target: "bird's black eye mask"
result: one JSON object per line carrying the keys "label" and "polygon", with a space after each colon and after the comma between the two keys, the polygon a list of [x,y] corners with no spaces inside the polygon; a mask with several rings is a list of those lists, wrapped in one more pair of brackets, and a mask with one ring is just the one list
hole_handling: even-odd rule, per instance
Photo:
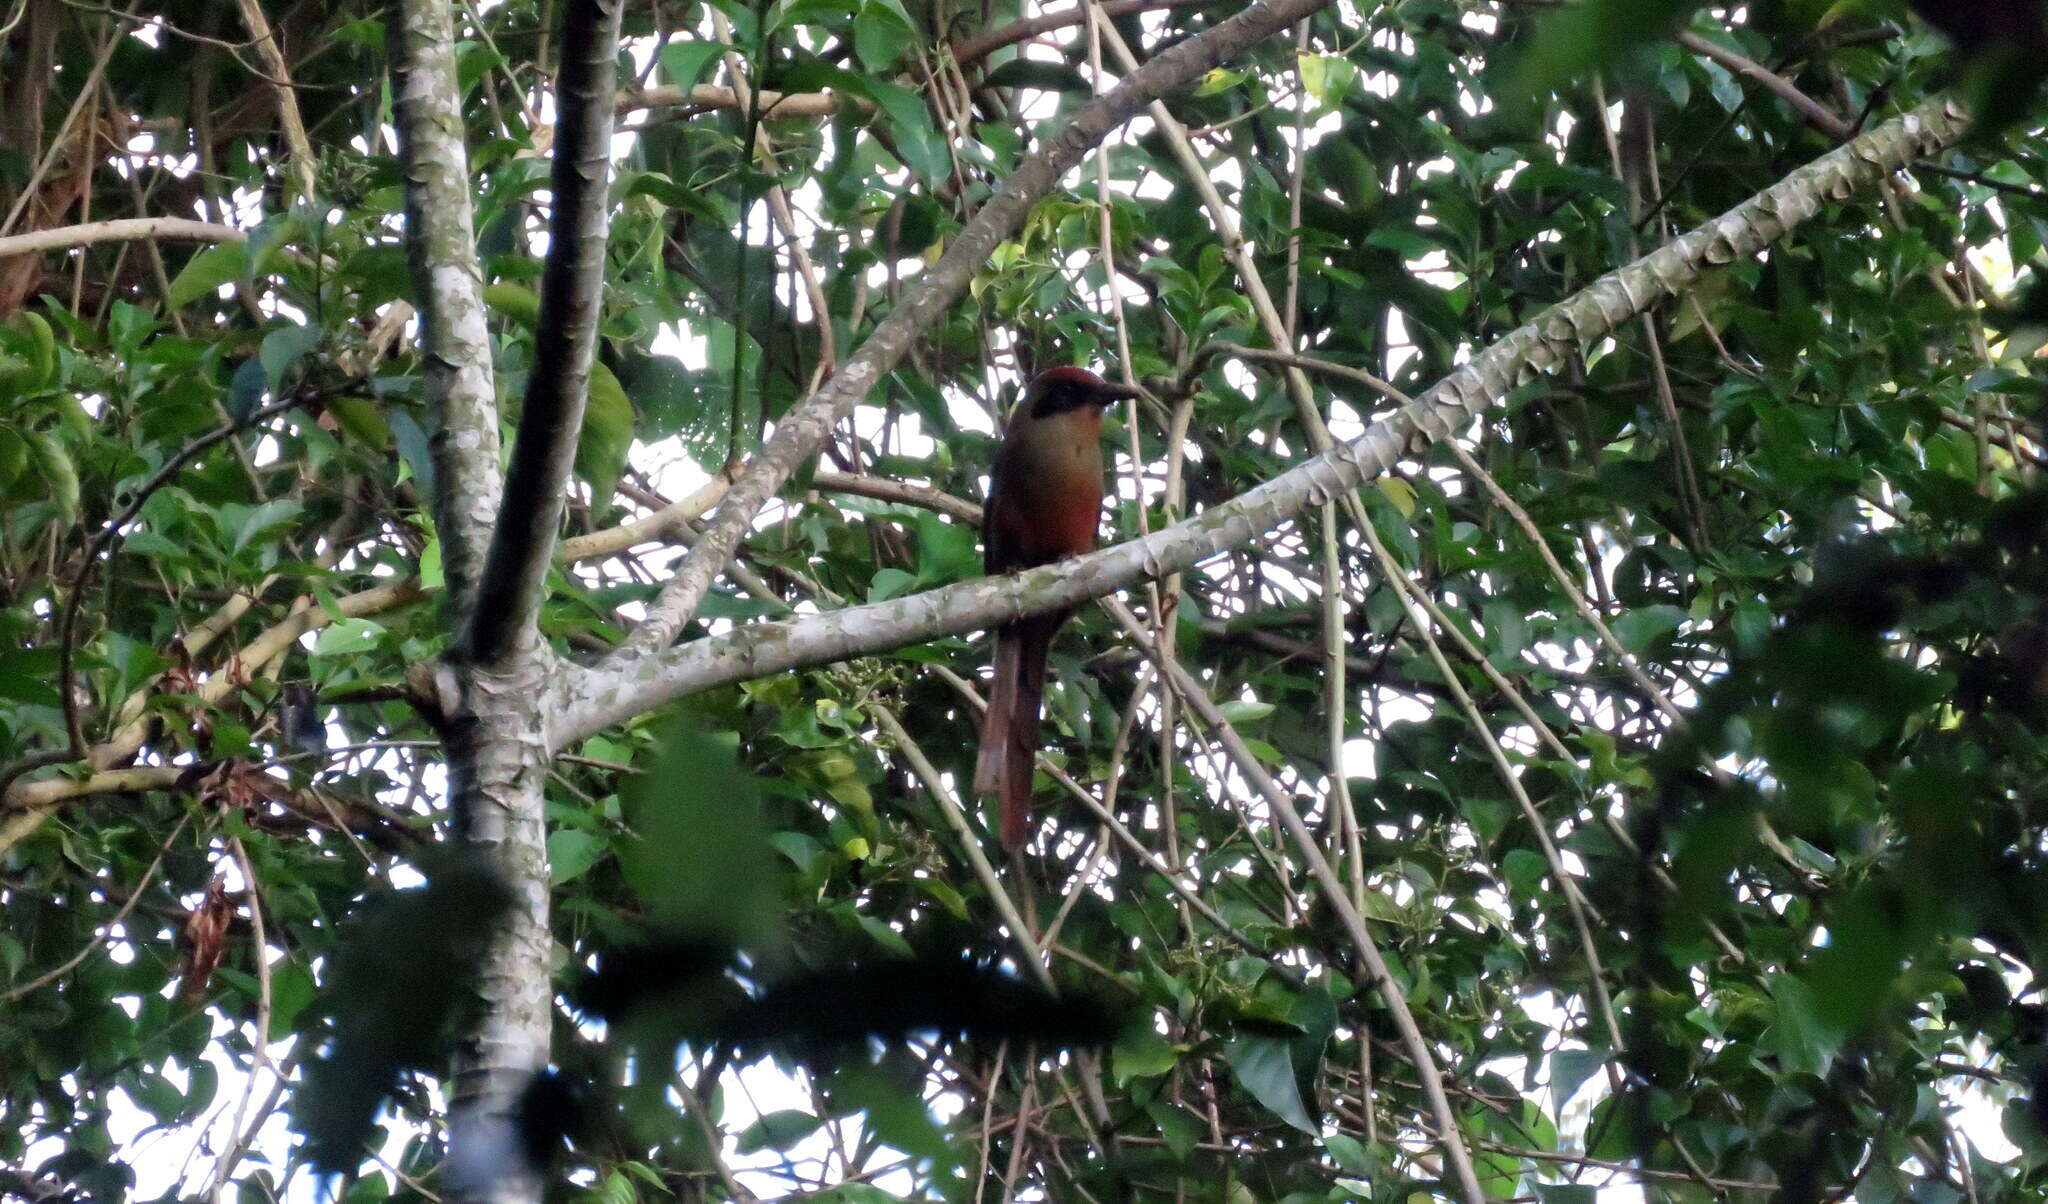
{"label": "bird's black eye mask", "polygon": [[1033,418],[1044,418],[1063,412],[1095,404],[1096,399],[1091,391],[1075,384],[1062,382],[1054,385],[1044,391],[1032,405],[1031,414]]}

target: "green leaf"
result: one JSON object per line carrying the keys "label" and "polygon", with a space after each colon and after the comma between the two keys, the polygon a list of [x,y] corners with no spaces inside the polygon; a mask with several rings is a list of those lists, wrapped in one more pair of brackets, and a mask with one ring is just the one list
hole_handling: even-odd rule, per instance
{"label": "green leaf", "polygon": [[1304,88],[1317,103],[1325,108],[1335,108],[1340,106],[1356,78],[1356,69],[1349,60],[1335,55],[1319,54],[1304,54],[1297,60]]}
{"label": "green leaf", "polygon": [[1383,475],[1375,479],[1375,486],[1404,519],[1412,519],[1415,515],[1417,494],[1414,486],[1407,481],[1397,477]]}
{"label": "green leaf", "polygon": [[324,404],[340,427],[349,435],[373,451],[383,451],[391,446],[391,431],[377,402],[364,398],[339,397],[330,399]]}
{"label": "green leaf", "polygon": [[862,4],[854,22],[855,47],[857,55],[865,70],[878,73],[889,71],[914,39],[915,31],[903,17],[889,6],[872,0]]}
{"label": "green leaf", "polygon": [[80,516],[80,481],[70,452],[54,434],[46,431],[33,433],[29,440],[36,466],[48,489],[51,501],[56,505],[61,522],[67,525],[76,523]]}
{"label": "green leaf", "polygon": [[964,921],[970,917],[966,901],[956,889],[939,878],[926,876],[915,879],[917,887],[945,908],[947,912],[957,919]]}
{"label": "green leaf", "polygon": [[538,296],[533,290],[522,285],[505,281],[497,281],[483,286],[483,297],[486,307],[505,319],[532,331],[537,325],[540,305]]}
{"label": "green leaf", "polygon": [[1776,1018],[1758,1041],[1759,1049],[1777,1055],[1787,1071],[1822,1074],[1846,1034],[1821,1019],[1819,1004],[1811,988],[1792,974],[1771,975],[1768,986],[1770,994],[1777,1007]]}
{"label": "green leaf", "polygon": [[53,684],[58,664],[58,655],[55,646],[0,653],[0,698],[54,708],[62,706],[62,698]]}
{"label": "green leaf", "polygon": [[325,627],[316,638],[311,655],[318,657],[343,657],[356,655],[376,647],[385,635],[385,628],[370,619],[357,617],[338,620]]}
{"label": "green leaf", "polygon": [[231,536],[231,551],[239,553],[254,543],[297,522],[304,508],[299,502],[280,498],[251,508],[231,504],[220,507],[220,517],[223,533]]}
{"label": "green leaf", "polygon": [[1273,704],[1254,700],[1232,699],[1218,705],[1218,710],[1226,721],[1235,726],[1241,726],[1261,720],[1273,714],[1276,709]]}
{"label": "green leaf", "polygon": [[1586,1049],[1559,1049],[1550,1055],[1550,1086],[1554,1106],[1561,1110],[1585,1082],[1606,1065],[1610,1055],[1603,1051]]}
{"label": "green leaf", "polygon": [[1275,1037],[1238,1037],[1225,1046],[1226,1057],[1235,1077],[1261,1104],[1291,1126],[1313,1135],[1320,1131],[1305,1109],[1298,1088],[1288,1042]]}
{"label": "green leaf", "polygon": [[576,472],[591,488],[593,514],[601,515],[607,510],[618,479],[624,469],[634,436],[634,413],[632,405],[616,376],[602,362],[593,362],[591,370],[587,403],[575,461]]}
{"label": "green leaf", "polygon": [[265,367],[259,357],[251,357],[239,365],[231,378],[226,404],[228,415],[232,421],[240,422],[245,420],[261,406],[269,386]]}
{"label": "green leaf", "polygon": [[269,274],[285,248],[303,233],[305,221],[301,211],[295,210],[289,213],[274,216],[262,222],[252,231],[246,244],[243,280],[245,284],[252,284],[257,277]]}
{"label": "green leaf", "polygon": [[551,833],[547,841],[547,854],[551,884],[558,886],[571,882],[589,870],[604,852],[606,845],[596,833],[567,827]]}
{"label": "green leaf", "polygon": [[12,428],[0,426],[0,492],[4,492],[18,479],[26,469],[30,453],[29,444]]}
{"label": "green leaf", "polygon": [[914,958],[915,953],[903,934],[886,922],[868,915],[858,915],[856,919],[857,925],[888,954],[906,959]]}
{"label": "green leaf", "polygon": [[661,725],[646,772],[627,779],[619,791],[625,816],[635,835],[620,848],[620,864],[627,883],[659,926],[675,935],[727,947],[751,947],[777,938],[780,921],[778,888],[756,780],[740,767],[731,745],[679,717]]}
{"label": "green leaf", "polygon": [[1512,887],[1519,893],[1526,895],[1535,893],[1539,889],[1542,877],[1550,871],[1543,856],[1534,850],[1518,848],[1509,851],[1502,860],[1503,873]]}
{"label": "green leaf", "polygon": [[945,173],[948,161],[943,141],[939,138],[922,99],[917,94],[895,84],[819,64],[804,64],[786,72],[782,84],[787,89],[819,90],[836,89],[871,101],[886,119],[907,165],[928,184],[935,184]]}
{"label": "green leaf", "polygon": [[387,420],[403,463],[420,485],[426,501],[430,503],[437,492],[437,470],[430,448],[429,437],[409,411],[398,409],[389,413]]}
{"label": "green leaf", "polygon": [[756,1153],[764,1149],[772,1149],[781,1152],[787,1151],[822,1127],[823,1121],[812,1113],[791,1109],[767,1112],[737,1135],[736,1150],[743,1155]]}
{"label": "green leaf", "polygon": [[292,1099],[291,1127],[307,1137],[306,1156],[315,1169],[334,1174],[351,1172],[359,1163],[376,1114],[404,1070],[446,1065],[454,1020],[476,997],[476,975],[491,933],[498,931],[520,896],[479,860],[437,857],[430,852],[416,861],[429,876],[424,887],[381,893],[343,933],[337,947],[331,987],[321,1007],[331,1023],[331,1039],[319,1047]]}
{"label": "green leaf", "polygon": [[247,252],[244,244],[233,242],[208,246],[194,254],[173,280],[166,294],[166,308],[174,310],[182,309],[238,279],[247,265]]}
{"label": "green leaf", "polygon": [[1324,1146],[1340,1169],[1351,1175],[1364,1175],[1370,1172],[1372,1163],[1365,1146],[1355,1138],[1342,1133],[1329,1135],[1323,1139]]}
{"label": "green leaf", "polygon": [[918,578],[907,572],[894,568],[882,568],[871,579],[867,602],[881,602],[909,591],[918,584]]}
{"label": "green leaf", "polygon": [[925,512],[916,518],[918,567],[917,582],[928,587],[981,575],[981,563],[978,533],[964,524],[948,521],[936,514]]}
{"label": "green leaf", "polygon": [[1203,1132],[1198,1121],[1185,1110],[1164,1099],[1155,1099],[1146,1106],[1146,1113],[1154,1122],[1167,1148],[1178,1161],[1185,1162],[1193,1152]]}
{"label": "green leaf", "polygon": [[27,364],[31,382],[30,388],[36,390],[53,388],[58,384],[59,360],[54,332],[46,319],[32,310],[19,310],[15,319],[29,337]]}
{"label": "green leaf", "polygon": [[1641,654],[1657,639],[1677,630],[1686,620],[1685,611],[1673,605],[1659,604],[1627,612],[1612,621],[1610,627],[1616,637],[1627,650]]}
{"label": "green leaf", "polygon": [[1112,1072],[1117,1087],[1123,1087],[1136,1078],[1166,1075],[1177,1063],[1181,1053],[1149,1026],[1134,1026],[1122,1034],[1112,1050]]}
{"label": "green leaf", "polygon": [[1585,0],[1553,10],[1543,18],[1517,70],[1517,90],[1539,94],[1596,71],[1609,71],[1626,64],[1633,53],[1667,37],[1699,7],[1699,0]]}
{"label": "green leaf", "polygon": [[316,998],[316,987],[312,977],[296,960],[283,956],[272,967],[272,999],[271,1040],[280,1041],[292,1035],[299,1016]]}
{"label": "green leaf", "polygon": [[698,417],[699,393],[696,374],[673,356],[651,355],[642,357],[629,357],[622,368],[621,380],[638,413],[645,421],[647,439],[656,440],[676,435]]}

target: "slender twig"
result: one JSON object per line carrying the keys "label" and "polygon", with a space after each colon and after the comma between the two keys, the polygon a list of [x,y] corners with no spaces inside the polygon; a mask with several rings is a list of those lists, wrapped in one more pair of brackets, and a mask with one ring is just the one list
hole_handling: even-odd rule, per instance
{"label": "slender twig", "polygon": [[[208,1201],[217,1201],[237,1165],[246,1154],[258,1130],[277,1100],[288,1074],[272,1068],[269,1052],[273,1011],[273,986],[268,954],[268,940],[258,879],[241,837],[230,834],[228,844],[246,883],[244,898],[249,909],[253,938],[253,955],[258,995],[252,1051],[253,1062],[234,1111],[228,1146],[221,1152],[207,1194]],[[276,1075],[269,1103],[259,1110],[255,1121],[244,1130],[243,1121],[253,1085],[265,1069]]]}
{"label": "slender twig", "polygon": [[238,0],[238,7],[247,26],[257,55],[264,65],[267,80],[274,91],[279,119],[290,155],[290,174],[301,202],[312,203],[316,190],[314,157],[282,48],[263,11],[259,0]]}
{"label": "slender twig", "polygon": [[[124,35],[111,30],[99,48],[92,66],[82,83],[69,109],[50,140],[50,144],[25,183],[21,185],[15,201],[0,224],[0,235],[4,235],[20,221],[30,204],[40,196],[42,181],[57,161],[72,135],[73,128],[89,100],[97,94],[98,86],[114,52],[124,42]],[[139,0],[128,8],[131,14]]]}
{"label": "slender twig", "polygon": [[1146,630],[1119,601],[1105,598],[1102,605],[1156,665],[1175,690],[1209,728],[1246,781],[1252,784],[1292,841],[1351,940],[1359,959],[1357,974],[1361,986],[1377,990],[1402,1038],[1439,1126],[1439,1143],[1456,1176],[1456,1183],[1467,1204],[1480,1204],[1485,1198],[1444,1088],[1444,1079],[1430,1045],[1342,881],[1325,856],[1288,795],[1241,738],[1210,696],[1180,663],[1160,660]]}
{"label": "slender twig", "polygon": [[1786,102],[1809,125],[1835,140],[1845,140],[1854,134],[1852,125],[1803,92],[1788,79],[1738,52],[1687,30],[1679,30],[1672,38],[1679,45],[1719,64],[1734,74],[1753,80]]}
{"label": "slender twig", "polygon": [[872,700],[866,708],[888,735],[936,804],[958,839],[974,873],[1023,954],[1023,960],[1033,977],[1049,992],[1058,993],[1049,972],[1043,951],[981,848],[981,840],[969,824],[960,805],[920,747],[888,707]]}

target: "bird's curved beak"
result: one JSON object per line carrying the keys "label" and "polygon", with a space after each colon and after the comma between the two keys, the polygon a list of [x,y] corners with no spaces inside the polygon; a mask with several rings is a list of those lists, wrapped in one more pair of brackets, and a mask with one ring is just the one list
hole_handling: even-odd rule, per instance
{"label": "bird's curved beak", "polygon": [[1117,401],[1133,399],[1142,399],[1148,395],[1142,387],[1111,382],[1106,383],[1095,391],[1100,403],[1107,405]]}

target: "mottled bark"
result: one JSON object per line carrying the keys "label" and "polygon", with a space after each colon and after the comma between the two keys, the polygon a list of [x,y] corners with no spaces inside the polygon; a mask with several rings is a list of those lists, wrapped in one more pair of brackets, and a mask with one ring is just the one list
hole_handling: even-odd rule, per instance
{"label": "mottled bark", "polygon": [[1405,455],[1458,432],[1512,388],[1571,360],[1584,348],[1664,299],[1681,295],[1708,269],[1752,257],[1822,207],[1957,141],[1966,126],[1962,111],[1948,98],[1937,98],[1806,165],[1745,203],[1590,285],[1504,337],[1403,408],[1370,426],[1359,438],[1317,456],[1229,501],[1140,539],[1016,575],[978,579],[896,600],[782,622],[758,623],[618,666],[575,674],[559,709],[557,739],[576,740],[650,709],[669,699],[724,684],[1013,622],[1020,617],[1075,605],[1184,568],[1226,549],[1237,547],[1381,473]]}
{"label": "mottled bark", "polygon": [[433,504],[453,613],[471,612],[485,548],[501,495],[498,421],[489,338],[473,229],[472,184],[456,70],[451,6],[441,0],[400,0],[389,19],[397,134],[404,166],[406,242],[420,324],[423,393],[442,424],[435,438],[437,488]]}
{"label": "mottled bark", "polygon": [[455,1167],[446,1188],[455,1199],[537,1201],[543,1187],[506,1147],[521,1089],[548,1062],[552,991],[543,790],[552,749],[544,704],[557,663],[535,626],[583,415],[601,300],[614,64],[619,30],[619,3],[577,0],[567,5],[556,109],[561,115],[554,173],[553,236],[543,277],[540,330],[509,481],[502,490],[492,363],[473,236],[469,175],[448,5],[442,0],[401,0],[392,25],[400,139],[407,179],[407,245],[419,302],[427,395],[438,411],[436,517],[453,615],[463,636],[444,663],[415,682],[441,716],[456,832],[467,849],[497,870],[517,900],[501,931],[493,933],[477,986],[480,1014],[457,1054],[450,1098]]}

